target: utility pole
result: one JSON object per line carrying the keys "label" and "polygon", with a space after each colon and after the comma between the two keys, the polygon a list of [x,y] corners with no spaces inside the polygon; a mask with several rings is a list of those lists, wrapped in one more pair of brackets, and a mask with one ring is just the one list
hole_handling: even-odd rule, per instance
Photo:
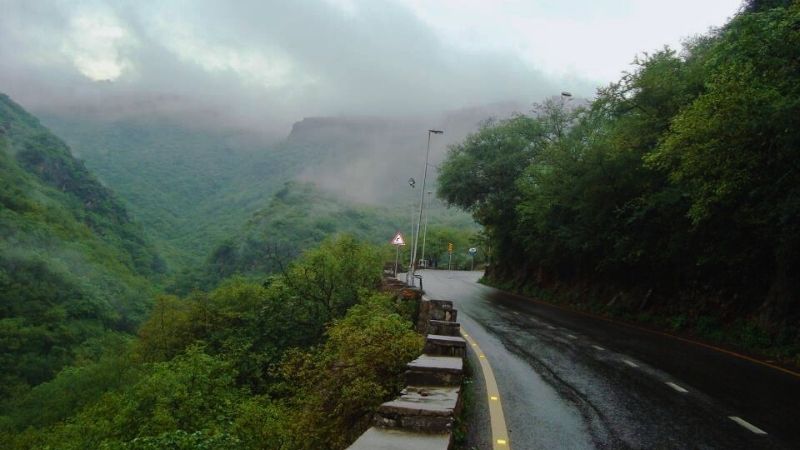
{"label": "utility pole", "polygon": [[414,237],[414,245],[412,251],[412,264],[410,270],[411,271],[412,287],[417,264],[416,260],[417,254],[417,249],[419,237],[420,227],[425,199],[425,189],[427,176],[429,155],[430,151],[430,142],[431,134],[443,134],[443,131],[430,129],[428,132],[428,139],[425,163],[420,205],[419,214],[419,219],[416,225],[416,233]]}

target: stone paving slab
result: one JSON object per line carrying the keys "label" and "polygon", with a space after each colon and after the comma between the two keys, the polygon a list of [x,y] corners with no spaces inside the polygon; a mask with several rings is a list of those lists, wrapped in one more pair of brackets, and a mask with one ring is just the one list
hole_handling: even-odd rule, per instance
{"label": "stone paving slab", "polygon": [[428,332],[432,334],[440,335],[459,336],[460,332],[460,325],[458,322],[438,320],[429,320]]}
{"label": "stone paving slab", "polygon": [[463,375],[463,358],[456,356],[433,356],[428,354],[424,354],[406,365],[408,369],[405,374],[406,384],[410,386],[455,386],[461,384]]}
{"label": "stone paving slab", "polygon": [[460,387],[430,387],[408,386],[402,391],[400,396],[396,399],[382,404],[379,409],[379,413],[407,414],[426,415],[452,415],[457,405],[460,391]]}
{"label": "stone paving slab", "polygon": [[460,357],[438,356],[426,355],[424,354],[407,364],[409,370],[429,371],[459,373],[463,372],[463,359]]}
{"label": "stone paving slab", "polygon": [[431,334],[427,335],[425,344],[423,350],[425,354],[432,355],[450,356],[461,357],[466,356],[466,342],[463,338],[456,336],[436,335]]}
{"label": "stone paving slab", "polygon": [[462,337],[458,336],[440,335],[432,334],[428,334],[426,337],[427,340],[445,345],[466,346],[466,341]]}
{"label": "stone paving slab", "polygon": [[359,439],[347,449],[352,450],[447,450],[449,446],[451,438],[451,433],[435,434],[427,434],[411,432],[394,429],[385,429],[373,427],[365,432]]}

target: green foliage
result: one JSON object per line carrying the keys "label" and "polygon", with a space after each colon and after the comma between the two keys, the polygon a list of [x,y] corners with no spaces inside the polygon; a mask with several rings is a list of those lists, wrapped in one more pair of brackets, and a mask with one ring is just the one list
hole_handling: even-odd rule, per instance
{"label": "green foliage", "polygon": [[233,234],[270,195],[280,188],[281,183],[298,170],[300,160],[292,154],[270,150],[261,143],[241,135],[241,131],[218,126],[207,126],[157,115],[92,120],[77,114],[69,116],[44,115],[43,120],[82,155],[90,169],[108,183],[125,201],[129,211],[144,227],[148,235],[157,245],[172,270],[200,264],[220,241]]}
{"label": "green foliage", "polygon": [[402,387],[402,375],[405,370],[405,363],[420,353],[424,339],[413,331],[408,320],[395,313],[395,306],[386,296],[374,296],[351,308],[344,318],[335,322],[327,331],[328,339],[322,347],[308,352],[290,352],[281,369],[284,377],[292,382],[296,391],[293,402],[296,406],[290,426],[291,439],[285,448],[299,449],[344,448],[367,428],[375,408],[395,395]]}
{"label": "green foliage", "polygon": [[[380,282],[382,262],[381,252],[376,248],[343,234],[325,241],[319,247],[308,250],[285,268],[281,274],[262,284],[248,281],[240,277],[227,280],[209,294],[195,293],[183,300],[168,296],[158,297],[151,317],[141,326],[137,352],[146,361],[158,361],[168,359],[181,352],[191,343],[200,339],[208,345],[208,350],[235,357],[240,354],[245,359],[239,362],[241,371],[259,373],[269,364],[276,362],[285,349],[296,346],[309,346],[319,342],[328,323],[341,316],[366,293],[377,288]],[[252,382],[259,383],[256,375]]]}
{"label": "green foliage", "polygon": [[[201,348],[195,346],[170,361],[147,364],[141,367],[142,373],[134,383],[122,386],[118,389],[101,395],[96,401],[84,408],[76,415],[48,429],[46,433],[35,433],[30,429],[18,436],[19,442],[34,441],[33,447],[76,449],[91,448],[146,448],[160,442],[165,444],[174,441],[173,445],[186,445],[194,440],[202,442],[213,441],[210,437],[218,435],[227,425],[234,415],[238,404],[243,399],[243,392],[234,386],[235,373],[227,363],[204,353]],[[183,436],[180,431],[195,430],[201,433],[197,436]]]}
{"label": "green foliage", "polygon": [[129,353],[130,337],[122,334],[112,333],[84,343],[79,349],[75,364],[62,370],[52,380],[38,385],[14,401],[9,403],[9,409],[15,413],[7,418],[12,428],[23,428],[27,426],[47,426],[62,420],[95,400],[109,389],[115,389],[135,379],[137,371],[130,364]]}
{"label": "green foliage", "polygon": [[145,312],[153,281],[157,280],[163,267],[157,255],[111,192],[100,184],[70,152],[66,145],[40,125],[38,121],[4,95],[0,95],[0,290],[3,294],[0,303],[0,402],[15,393],[23,394],[29,387],[50,379],[63,367],[73,361],[82,343],[105,335],[110,331],[132,331]]}
{"label": "green foliage", "polygon": [[[182,273],[169,288],[176,293],[186,293],[194,289],[209,289],[225,278],[235,275],[251,277],[282,271],[285,261],[300,255],[304,250],[318,245],[331,235],[345,233],[372,244],[387,243],[395,231],[406,229],[408,217],[405,211],[349,203],[322,192],[312,184],[289,182],[276,193],[267,207],[255,213],[237,236],[220,243],[210,256],[205,266]],[[440,227],[446,227],[452,235],[464,236],[473,227],[457,215],[439,210],[432,213]],[[394,253],[386,259],[393,260]]]}
{"label": "green foliage", "polygon": [[[718,315],[727,323],[739,318],[756,328],[730,324],[731,335],[745,346],[769,347],[788,332],[797,349],[800,345],[796,324],[800,316],[800,292],[793,281],[800,271],[800,165],[798,161],[800,102],[800,8],[797,2],[752,2],[725,27],[689,41],[680,54],[668,48],[636,59],[636,69],[602,90],[589,107],[567,110],[557,101],[538,106],[535,117],[518,118],[491,124],[452,149],[441,170],[439,193],[448,203],[467,209],[486,229],[486,237],[498,256],[488,275],[499,282],[530,279],[541,288],[556,284],[606,286],[609,291],[652,292],[648,314],[659,313],[674,318],[663,325],[682,329],[692,324],[695,316]],[[756,331],[766,324],[773,338],[763,340]],[[641,302],[633,302],[620,308],[640,309]]]}
{"label": "green foliage", "polygon": [[472,212],[476,221],[485,227],[486,233],[498,242],[497,250],[502,258],[512,259],[516,252],[511,242],[512,228],[516,222],[516,204],[522,199],[515,182],[528,164],[553,136],[547,134],[544,125],[539,121],[523,115],[497,123],[490,122],[484,125],[479,132],[471,135],[462,143],[451,147],[446,160],[440,168],[437,194],[451,204]]}
{"label": "green foliage", "polygon": [[479,235],[471,230],[439,225],[430,225],[428,229],[426,241],[425,259],[431,261],[431,267],[446,269],[450,260],[448,252],[448,244],[453,243],[452,270],[469,269],[472,260],[467,250],[472,247],[477,247],[479,251],[476,257],[476,265],[485,261],[486,252],[489,246],[488,242],[482,242]]}
{"label": "green foliage", "polygon": [[401,315],[405,306],[375,292],[380,283],[382,250],[341,235],[307,251],[280,274],[261,284],[238,277],[227,280],[210,293],[196,292],[183,299],[171,296],[159,296],[135,343],[114,335],[101,342],[88,342],[76,358],[80,365],[68,368],[8,406],[10,412],[0,419],[0,436],[9,448],[120,449],[252,448],[257,449],[343,448],[362,430],[375,407],[398,391],[406,362],[421,352],[422,337],[416,334],[408,317]]}
{"label": "green foliage", "polygon": [[800,137],[796,122],[800,109],[800,51],[800,7],[796,4],[788,9],[773,9],[762,13],[742,15],[720,34],[707,62],[707,91],[673,119],[671,133],[646,161],[668,172],[672,181],[683,188],[690,202],[688,215],[698,232],[705,232],[706,243],[702,260],[705,265],[721,265],[726,272],[741,267],[751,268],[759,278],[788,270],[796,271],[800,249],[798,218],[800,214],[800,175],[797,154]]}
{"label": "green foliage", "polygon": [[[370,120],[307,119],[296,126],[285,141],[278,143],[251,130],[169,114],[139,115],[130,112],[119,117],[100,118],[89,115],[44,115],[42,120],[84,158],[88,166],[123,198],[127,208],[157,245],[172,273],[198,268],[226,242],[230,243],[230,254],[243,263],[231,270],[214,257],[211,262],[217,278],[206,283],[188,283],[175,292],[186,293],[193,288],[210,289],[223,278],[233,273],[256,272],[269,260],[259,258],[277,246],[286,252],[295,252],[317,244],[329,233],[346,232],[373,242],[388,240],[400,225],[408,226],[408,215],[393,211],[407,188],[406,183],[388,179],[386,164],[368,167],[375,180],[359,181],[369,177],[359,175],[353,180],[345,173],[355,167],[366,167],[365,160],[377,158],[391,161],[391,175],[419,170],[421,165],[399,154],[385,154],[416,133],[416,127],[399,130],[395,121],[376,123]],[[285,190],[285,183],[299,177],[325,186],[349,184],[347,191],[360,198],[385,199],[390,208],[353,205],[293,182],[288,193],[272,197]],[[470,228],[474,224],[465,213],[453,210],[440,214],[461,227]],[[383,158],[376,156],[374,142],[388,137],[393,140],[383,152]],[[206,280],[206,270],[196,276]],[[246,235],[250,240],[230,237]],[[265,210],[253,218],[253,211]],[[337,181],[330,176],[341,172]],[[299,201],[308,202],[308,210]]]}

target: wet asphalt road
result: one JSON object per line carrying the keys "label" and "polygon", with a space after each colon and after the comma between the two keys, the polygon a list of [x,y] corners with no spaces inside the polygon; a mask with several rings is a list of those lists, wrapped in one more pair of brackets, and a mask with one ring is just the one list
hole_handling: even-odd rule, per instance
{"label": "wet asphalt road", "polygon": [[[727,449],[800,448],[800,378],[780,371],[691,343],[563,310],[475,283],[481,274],[476,272],[424,271],[424,288],[431,298],[454,300],[460,322],[482,347],[495,373],[513,449],[584,449],[588,448]],[[738,417],[768,434],[759,434],[732,420],[731,416]]]}

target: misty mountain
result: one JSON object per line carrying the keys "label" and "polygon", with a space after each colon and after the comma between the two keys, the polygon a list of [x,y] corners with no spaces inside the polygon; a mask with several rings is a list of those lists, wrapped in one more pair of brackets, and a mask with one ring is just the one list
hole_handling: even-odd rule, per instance
{"label": "misty mountain", "polygon": [[92,115],[47,115],[43,120],[72,146],[75,151],[99,177],[121,195],[131,212],[158,244],[173,269],[202,261],[220,237],[226,237],[246,220],[250,212],[263,204],[266,198],[279,187],[287,170],[280,156],[266,150],[262,137],[225,126],[211,126],[159,115],[137,115],[112,118],[108,120]]}
{"label": "misty mountain", "polygon": [[[381,205],[408,214],[419,202],[428,128],[442,128],[446,134],[433,136],[427,190],[434,191],[436,166],[444,157],[447,145],[459,141],[489,117],[505,117],[515,112],[529,109],[518,104],[501,103],[449,112],[436,116],[413,118],[365,117],[317,117],[304,119],[295,123],[285,139],[277,142],[258,130],[225,123],[214,124],[208,117],[201,121],[170,114],[71,114],[43,114],[43,122],[65,139],[98,177],[119,194],[133,215],[158,245],[173,270],[200,265],[220,243],[236,235],[255,211],[268,207],[272,197],[290,180],[312,183],[335,198],[367,205]],[[471,221],[465,213],[450,211],[442,214],[462,215],[466,224]],[[413,191],[406,181],[412,177],[419,181]],[[433,207],[444,210],[439,202]]]}
{"label": "misty mountain", "polygon": [[[191,268],[182,273],[171,290],[184,293],[196,289],[207,289],[216,285],[219,281],[234,275],[261,278],[266,274],[278,272],[303,251],[316,246],[332,235],[339,233],[346,233],[366,242],[377,244],[387,243],[397,230],[410,237],[410,210],[347,201],[320,189],[315,184],[290,181],[274,194],[268,204],[254,213],[240,229],[215,247],[204,264],[196,268]],[[477,230],[472,220],[461,212],[439,208],[431,211],[432,229],[459,230],[469,234]]]}
{"label": "misty mountain", "polygon": [[414,117],[324,117],[307,118],[295,123],[284,145],[296,151],[304,152],[311,164],[305,165],[299,176],[300,180],[312,182],[346,199],[374,204],[397,204],[398,199],[410,196],[407,180],[412,177],[421,182],[423,177],[428,129],[444,130],[444,135],[434,135],[431,140],[427,190],[435,190],[436,167],[444,158],[448,145],[459,142],[470,133],[476,131],[486,119],[507,117],[511,114],[525,112],[531,108],[517,103],[498,103],[479,107],[450,111],[437,115]]}
{"label": "misty mountain", "polygon": [[0,94],[0,293],[0,371],[3,375],[0,398],[18,389],[44,381],[68,364],[92,342],[114,331],[131,331],[146,312],[154,281],[164,269],[163,262],[116,196],[98,181],[82,163],[73,157],[68,146],[7,96]]}

